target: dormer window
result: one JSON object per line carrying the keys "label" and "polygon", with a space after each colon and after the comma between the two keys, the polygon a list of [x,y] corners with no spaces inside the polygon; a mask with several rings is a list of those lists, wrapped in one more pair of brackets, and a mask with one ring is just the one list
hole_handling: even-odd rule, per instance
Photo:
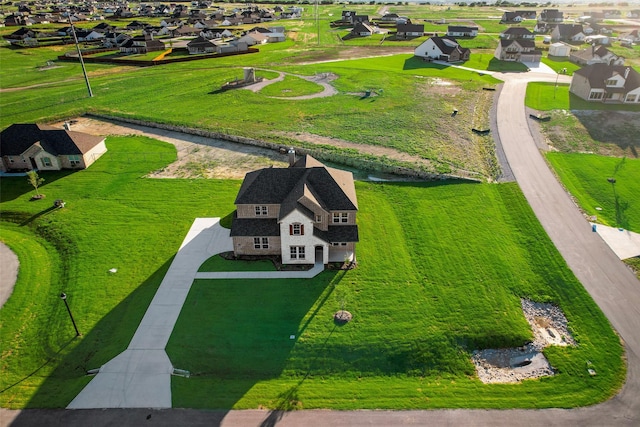
{"label": "dormer window", "polygon": [[613,79],[609,79],[606,81],[606,85],[609,86],[616,86],[617,84],[617,80]]}
{"label": "dormer window", "polygon": [[255,215],[258,216],[267,216],[268,214],[268,207],[266,206],[255,206]]}

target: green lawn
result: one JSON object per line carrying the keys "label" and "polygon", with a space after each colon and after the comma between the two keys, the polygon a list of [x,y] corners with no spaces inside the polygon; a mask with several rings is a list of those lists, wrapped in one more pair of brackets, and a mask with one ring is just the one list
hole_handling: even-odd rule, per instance
{"label": "green lawn", "polygon": [[204,262],[201,266],[198,271],[203,272],[212,272],[257,271],[277,271],[272,261],[268,260],[257,260],[253,261],[241,260],[228,260],[216,254]]}
{"label": "green lawn", "polygon": [[[191,372],[190,379],[173,378],[173,406],[209,408],[385,408],[396,409],[450,407],[535,407],[585,405],[606,394],[585,371],[586,359],[600,366],[622,366],[619,349],[610,354],[611,347],[620,348],[615,335],[608,331],[607,323],[552,246],[515,185],[430,184],[358,184],[360,235],[357,269],[346,272],[326,272],[311,280],[196,280],[167,349],[174,364]],[[548,357],[561,373],[557,376],[518,385],[482,385],[475,377],[468,353],[477,348],[516,346],[530,340],[530,330],[520,311],[519,298],[526,296],[539,301],[554,301],[564,309],[581,344],[576,348],[547,350]],[[354,314],[354,320],[343,327],[333,324],[332,314],[343,307]],[[606,370],[607,381],[619,382],[621,372]]]}
{"label": "green lawn", "polygon": [[[358,269],[346,272],[326,272],[311,281],[195,281],[168,349],[173,364],[194,374],[190,379],[173,378],[174,406],[229,408],[233,407],[306,408],[561,407],[590,404],[608,398],[623,382],[622,348],[600,311],[575,279],[545,235],[516,185],[358,183],[360,242],[358,246]],[[0,405],[4,407],[64,407],[88,381],[84,370],[99,367],[125,349],[194,217],[229,216],[239,181],[143,179],[146,172],[161,168],[176,155],[173,146],[140,137],[108,138],[109,152],[84,172],[42,173],[46,180],[41,190],[48,198],[35,202],[28,201],[33,191],[24,178],[2,178],[1,187],[2,237],[24,261],[19,282],[0,319]],[[519,345],[532,337],[518,305],[520,296],[540,301],[553,301],[563,307],[579,347],[545,351],[559,376],[515,385],[481,385],[467,356],[473,348]],[[58,294],[65,291],[83,337],[76,338]],[[342,307],[354,313],[354,320],[341,328],[334,325],[331,314]],[[588,359],[598,368],[598,377],[589,377],[584,368]],[[68,203],[64,209],[49,210],[50,202],[60,197]]]}
{"label": "green lawn", "polygon": [[582,67],[578,65],[569,61],[568,58],[564,58],[551,56],[544,56],[541,58],[541,62],[547,65],[559,74],[564,69],[568,70],[565,74],[571,76],[577,70]]}
{"label": "green lawn", "polygon": [[[640,159],[608,157],[586,154],[577,154],[555,153],[547,153],[547,158],[561,179],[564,185],[577,200],[582,209],[589,215],[596,215],[599,223],[614,227],[619,227],[640,233],[640,166]],[[609,178],[615,178],[615,183],[609,182]]]}
{"label": "green lawn", "polygon": [[569,93],[569,84],[559,84],[551,83],[535,82],[528,84],[525,103],[529,107],[534,109],[546,111],[555,110],[590,110],[613,111],[640,111],[640,106],[636,105],[620,104],[609,104],[598,102],[589,102]]}
{"label": "green lawn", "polygon": [[324,88],[316,83],[310,82],[299,77],[288,75],[286,75],[283,81],[268,85],[260,91],[262,95],[274,97],[294,97],[306,95],[311,95],[317,93],[322,92]]}

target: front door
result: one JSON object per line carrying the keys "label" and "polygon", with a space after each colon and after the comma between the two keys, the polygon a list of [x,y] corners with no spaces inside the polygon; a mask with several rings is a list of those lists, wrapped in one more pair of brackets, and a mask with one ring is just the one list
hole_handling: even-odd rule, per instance
{"label": "front door", "polygon": [[316,263],[321,262],[324,264],[324,250],[323,246],[319,245],[315,247],[315,261]]}
{"label": "front door", "polygon": [[34,158],[32,157],[28,158],[30,159],[31,165],[33,170],[34,170],[38,169],[37,164]]}

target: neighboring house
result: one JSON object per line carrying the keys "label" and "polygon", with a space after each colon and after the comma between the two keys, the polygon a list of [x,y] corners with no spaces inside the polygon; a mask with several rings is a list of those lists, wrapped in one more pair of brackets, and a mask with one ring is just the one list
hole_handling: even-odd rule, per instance
{"label": "neighboring house", "polygon": [[539,63],[542,55],[541,51],[535,49],[535,41],[527,39],[517,39],[513,40],[501,39],[499,42],[494,55],[496,59],[507,61],[513,61],[531,63]]}
{"label": "neighboring house", "polygon": [[13,124],[0,133],[0,170],[9,172],[34,169],[43,170],[78,169],[83,169],[89,166],[108,150],[105,145],[105,138],[68,130],[55,128],[47,125],[29,124]]}
{"label": "neighboring house", "polygon": [[535,34],[530,31],[526,28],[522,27],[510,27],[501,33],[500,36],[501,39],[510,40],[522,39],[535,40]]}
{"label": "neighboring house", "polygon": [[561,42],[557,42],[550,45],[548,54],[549,56],[562,57],[569,57],[571,53],[571,46]]}
{"label": "neighboring house", "polygon": [[606,103],[607,102],[631,104],[640,104],[640,73],[631,67],[625,66],[608,65],[599,63],[586,66],[574,72],[569,91],[582,99],[589,101]]}
{"label": "neighboring house", "polygon": [[530,20],[536,19],[537,15],[536,11],[527,11],[521,10],[523,11],[518,11],[504,12],[501,19],[501,23],[519,23],[526,19],[532,19]]}
{"label": "neighboring house", "polygon": [[187,43],[187,48],[190,54],[194,54],[215,53],[216,51],[216,47],[213,43],[201,36],[200,36],[192,40]]}
{"label": "neighboring house", "polygon": [[394,13],[387,13],[380,18],[380,21],[390,23],[395,23],[400,17],[398,14]]}
{"label": "neighboring house", "polygon": [[8,42],[13,45],[38,45],[36,32],[27,28],[23,27],[10,34],[3,37]]}
{"label": "neighboring house", "polygon": [[552,41],[577,42],[584,42],[586,36],[584,32],[581,24],[559,24],[552,30],[551,35]]}
{"label": "neighboring house", "polygon": [[372,25],[368,23],[362,22],[356,22],[353,28],[350,33],[350,35],[363,37],[370,36],[374,33],[374,29]]}
{"label": "neighboring house", "polygon": [[640,43],[640,31],[636,29],[624,34],[619,35],[618,40],[623,44],[631,45],[632,44],[636,43]]}
{"label": "neighboring house", "polygon": [[419,57],[452,62],[467,61],[470,56],[470,50],[467,48],[462,48],[454,38],[445,36],[444,37],[434,36],[424,42],[415,49],[414,55]]}
{"label": "neighboring house", "polygon": [[405,39],[409,38],[420,37],[424,35],[424,24],[397,24],[396,38],[401,39]]}
{"label": "neighboring house", "polygon": [[591,44],[594,45],[610,45],[611,41],[609,37],[604,35],[598,34],[599,35],[594,35],[585,37],[585,43]]}
{"label": "neighboring house", "polygon": [[239,38],[238,41],[245,43],[249,46],[253,46],[259,44],[264,44],[268,43],[268,38],[265,34],[258,32],[251,32]]}
{"label": "neighboring house", "polygon": [[610,65],[624,65],[624,58],[613,53],[603,46],[594,46],[575,52],[570,55],[570,61],[580,65],[589,65],[598,63]]}
{"label": "neighboring house", "polygon": [[446,35],[450,37],[476,37],[478,34],[478,27],[456,26],[448,26],[448,29]]}
{"label": "neighboring house", "polygon": [[165,50],[165,46],[163,42],[155,39],[149,35],[143,35],[141,36],[137,36],[127,40],[120,46],[120,51],[124,53],[141,54],[149,52]]}
{"label": "neighboring house", "polygon": [[221,54],[227,54],[232,53],[245,52],[248,50],[248,46],[246,42],[244,42],[237,40],[229,43],[221,42],[214,42],[216,49],[216,53]]}
{"label": "neighboring house", "polygon": [[559,23],[563,22],[564,17],[562,12],[557,9],[544,9],[538,16],[538,21],[549,23]]}
{"label": "neighboring house", "polygon": [[284,264],[308,264],[351,261],[355,261],[355,245],[359,240],[356,218],[358,206],[352,172],[327,167],[312,157],[307,155],[296,161],[294,152],[290,151],[290,166],[286,168],[267,168],[247,173],[235,201],[236,208],[231,230],[235,255],[280,255]]}
{"label": "neighboring house", "polygon": [[103,33],[91,30],[76,30],[76,36],[78,41],[89,41],[100,40],[105,38],[105,35]]}

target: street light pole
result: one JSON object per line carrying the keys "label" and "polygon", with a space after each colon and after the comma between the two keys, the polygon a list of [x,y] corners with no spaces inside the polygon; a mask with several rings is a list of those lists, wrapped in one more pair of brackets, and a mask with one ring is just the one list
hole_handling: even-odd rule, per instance
{"label": "street light pole", "polygon": [[60,294],[60,297],[63,301],[65,305],[71,319],[73,325],[76,332],[77,337],[81,336],[74,319],[69,306],[67,302],[67,296],[64,292]]}

